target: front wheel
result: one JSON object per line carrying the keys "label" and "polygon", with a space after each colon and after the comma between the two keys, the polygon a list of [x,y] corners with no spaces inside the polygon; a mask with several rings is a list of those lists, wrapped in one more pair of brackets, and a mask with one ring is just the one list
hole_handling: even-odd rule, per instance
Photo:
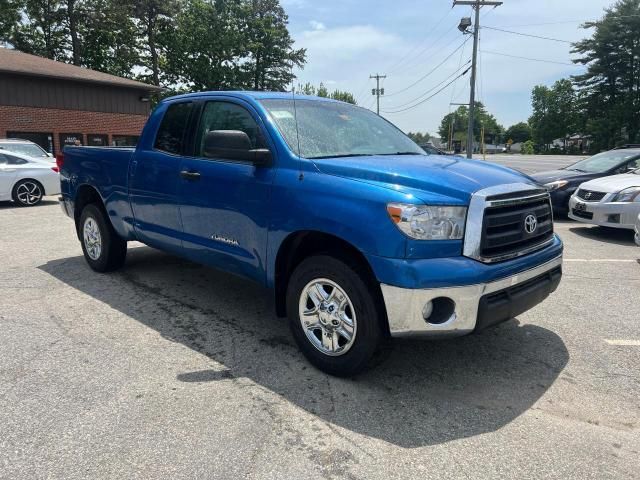
{"label": "front wheel", "polygon": [[91,268],[98,272],[106,272],[115,270],[121,267],[124,263],[126,257],[127,243],[122,239],[116,233],[104,211],[94,204],[89,204],[82,211],[78,225],[81,243],[85,259]]}
{"label": "front wheel", "polygon": [[294,271],[290,280],[287,292],[287,309],[293,336],[302,352],[312,364],[324,372],[338,376],[349,376],[354,375],[368,368],[382,341],[382,331],[381,326],[384,314],[381,308],[365,272],[331,256],[319,255],[304,260]]}

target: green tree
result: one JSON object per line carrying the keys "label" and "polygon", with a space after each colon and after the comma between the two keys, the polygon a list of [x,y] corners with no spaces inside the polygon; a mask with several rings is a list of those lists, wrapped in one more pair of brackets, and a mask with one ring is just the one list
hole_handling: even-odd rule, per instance
{"label": "green tree", "polygon": [[345,91],[336,90],[329,92],[325,85],[321,82],[318,88],[308,82],[303,85],[299,84],[295,91],[301,94],[328,98],[353,104],[357,104],[356,100],[352,93]]}
{"label": "green tree", "polygon": [[[438,132],[442,140],[449,142],[450,132],[454,140],[460,140],[466,148],[469,109],[465,106],[460,106],[457,110],[448,114],[442,119]],[[504,129],[497,121],[493,115],[489,113],[481,102],[476,102],[474,112],[474,138],[476,142],[480,141],[481,133],[484,125],[485,142],[499,142],[503,134]]]}
{"label": "green tree", "polygon": [[287,30],[288,17],[280,4],[279,0],[251,0],[245,2],[244,12],[245,36],[243,40],[247,47],[248,55],[243,64],[243,68],[250,77],[249,87],[255,90],[266,90],[285,91],[295,77],[292,71],[294,67],[302,68],[306,60],[306,49],[293,49],[294,41]]}
{"label": "green tree", "polygon": [[[7,7],[16,9],[18,21],[10,27],[4,27],[0,30],[8,29],[10,38],[7,39],[15,48],[26,53],[37,55],[56,60],[66,61],[67,57],[65,48],[67,31],[64,24],[65,12],[62,1],[42,0],[25,0],[21,1],[8,2]],[[5,12],[3,16],[16,17],[9,12]]]}
{"label": "green tree", "polygon": [[515,143],[525,142],[531,139],[531,128],[527,122],[519,122],[509,127],[506,131],[504,136],[507,141],[511,140]]}
{"label": "green tree", "polygon": [[547,150],[554,139],[565,138],[576,130],[577,109],[576,104],[577,100],[576,93],[571,82],[567,79],[563,79],[554,83],[551,88],[540,85],[533,88],[532,95],[532,106],[533,112],[529,120],[533,139],[536,144]]}
{"label": "green tree", "polygon": [[592,36],[574,44],[572,52],[581,56],[575,62],[588,66],[586,73],[572,77],[578,90],[584,130],[594,136],[594,144],[597,149],[603,149],[627,142],[640,142],[640,34],[640,0],[619,0],[611,7],[606,9],[604,17],[600,21],[584,23],[583,28],[593,30]]}
{"label": "green tree", "polygon": [[410,132],[406,134],[410,138],[416,143],[419,145],[423,145],[427,143],[431,140],[431,136],[428,132],[423,133],[419,132]]}

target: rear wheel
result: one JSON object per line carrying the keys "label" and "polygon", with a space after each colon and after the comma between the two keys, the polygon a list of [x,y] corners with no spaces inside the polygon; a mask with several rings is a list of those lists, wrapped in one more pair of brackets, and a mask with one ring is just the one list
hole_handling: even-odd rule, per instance
{"label": "rear wheel", "polygon": [[44,190],[41,184],[35,180],[25,179],[17,183],[14,187],[12,197],[15,203],[16,203],[20,206],[28,207],[29,206],[34,206],[40,203],[44,195]]}
{"label": "rear wheel", "polygon": [[331,256],[319,255],[304,260],[294,271],[289,282],[287,293],[287,307],[292,333],[302,352],[313,365],[327,373],[338,376],[351,376],[365,370],[370,366],[383,338],[381,326],[383,313],[380,308],[372,288],[368,288],[367,273]]}
{"label": "rear wheel", "polygon": [[94,204],[88,204],[82,211],[78,225],[81,243],[85,259],[92,269],[99,272],[106,272],[115,270],[121,267],[124,263],[126,257],[127,245],[126,241],[120,238],[113,228],[104,211]]}

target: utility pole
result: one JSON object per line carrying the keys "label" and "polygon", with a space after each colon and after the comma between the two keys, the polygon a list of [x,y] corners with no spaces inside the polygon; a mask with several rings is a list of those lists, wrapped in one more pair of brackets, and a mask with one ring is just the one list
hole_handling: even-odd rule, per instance
{"label": "utility pole", "polygon": [[384,88],[380,89],[380,79],[385,79],[387,75],[380,75],[376,73],[376,75],[370,75],[370,79],[376,78],[376,88],[372,90],[372,95],[376,95],[377,107],[377,113],[379,116],[380,112],[380,96],[385,94],[384,93]]}
{"label": "utility pole", "polygon": [[[468,132],[467,135],[467,158],[471,160],[473,152],[474,134],[473,136],[474,126],[475,100],[476,73],[478,42],[480,25],[480,10],[482,6],[492,6],[496,7],[502,5],[503,2],[499,1],[471,0],[453,0],[453,6],[463,5],[468,6],[472,6],[475,10],[475,17],[473,35],[473,46],[472,67],[470,91]],[[469,33],[466,29],[470,26],[463,20],[458,28],[464,33]]]}

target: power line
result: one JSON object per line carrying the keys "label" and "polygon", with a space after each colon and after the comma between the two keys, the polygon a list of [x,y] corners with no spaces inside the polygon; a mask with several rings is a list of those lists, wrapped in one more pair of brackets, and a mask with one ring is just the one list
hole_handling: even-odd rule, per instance
{"label": "power line", "polygon": [[487,50],[483,50],[483,53],[485,53],[504,56],[507,57],[526,60],[538,62],[554,64],[571,66],[576,67],[580,66],[572,63],[561,62],[549,60],[533,58],[521,56],[512,55],[500,52],[491,51]]}
{"label": "power line", "polygon": [[400,90],[387,95],[387,97],[397,95],[404,92],[408,90],[429,76],[439,68],[450,59],[453,54],[454,54],[463,47],[470,38],[467,38],[454,50],[445,56],[444,60],[423,76],[410,85]]}
{"label": "power line", "polygon": [[502,32],[516,35],[541,39],[558,42],[570,44],[575,42],[568,41],[566,40],[549,37],[522,33],[493,27],[484,26],[483,28]]}
{"label": "power line", "polygon": [[470,58],[465,64],[460,66],[453,72],[440,82],[428,90],[424,92],[416,98],[413,99],[402,104],[391,107],[389,108],[393,109],[397,109],[413,103],[422,99],[426,95],[427,95],[447,81],[452,77],[458,73],[471,62]]}
{"label": "power line", "polygon": [[[388,72],[392,72],[396,71],[397,67],[403,63],[405,59],[406,59],[416,50],[426,43],[429,38],[428,35],[423,41],[414,46],[408,50],[406,54],[399,59],[399,60],[392,64],[393,65],[385,70]],[[450,14],[452,10],[448,10],[445,15],[440,18],[440,19],[430,31],[435,32],[440,25]],[[435,41],[437,42],[443,37],[441,36]]]}
{"label": "power line", "polygon": [[382,111],[385,113],[400,113],[414,108],[418,106],[423,104],[437,95],[444,90],[453,83],[459,78],[467,74],[471,68],[470,66],[468,69],[463,72],[440,89],[433,94],[428,97],[420,102],[414,105],[400,110],[394,111]]}

